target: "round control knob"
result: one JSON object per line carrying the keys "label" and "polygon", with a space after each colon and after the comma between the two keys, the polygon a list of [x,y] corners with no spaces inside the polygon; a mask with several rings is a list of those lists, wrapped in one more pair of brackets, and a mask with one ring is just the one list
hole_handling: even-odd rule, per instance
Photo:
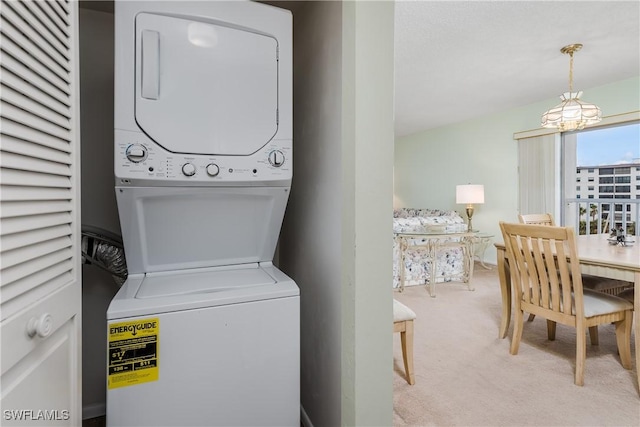
{"label": "round control knob", "polygon": [[214,177],[218,175],[220,171],[220,170],[217,164],[211,163],[206,166],[206,171],[209,176]]}
{"label": "round control knob", "polygon": [[182,167],[182,171],[185,176],[191,176],[195,175],[196,171],[196,167],[191,163],[185,163]]}
{"label": "round control knob", "polygon": [[148,153],[147,149],[144,145],[140,144],[132,144],[127,147],[125,154],[128,160],[135,163],[139,163],[143,161],[147,158]]}
{"label": "round control knob", "polygon": [[27,327],[27,333],[29,337],[33,337],[37,334],[39,336],[43,338],[49,336],[53,329],[53,320],[52,316],[48,313],[44,313],[38,318],[34,317],[28,320]]}
{"label": "round control knob", "polygon": [[275,167],[280,167],[284,164],[285,158],[283,152],[279,150],[274,150],[269,153],[269,157],[268,158],[271,165]]}

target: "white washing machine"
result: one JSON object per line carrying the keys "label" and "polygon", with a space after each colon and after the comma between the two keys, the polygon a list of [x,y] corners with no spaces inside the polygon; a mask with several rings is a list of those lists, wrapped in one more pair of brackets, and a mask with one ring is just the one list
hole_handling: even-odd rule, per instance
{"label": "white washing machine", "polygon": [[260,425],[299,426],[299,289],[291,279],[271,264],[288,199],[292,176],[292,18],[289,11],[249,1],[211,2],[115,2],[115,171],[117,199],[129,276],[108,308],[107,425],[112,426],[256,426]]}

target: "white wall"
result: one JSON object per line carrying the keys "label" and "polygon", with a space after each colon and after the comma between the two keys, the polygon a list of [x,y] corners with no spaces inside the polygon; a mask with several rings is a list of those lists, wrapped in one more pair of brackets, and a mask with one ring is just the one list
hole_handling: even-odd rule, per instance
{"label": "white wall", "polygon": [[[120,228],[114,190],[113,159],[113,14],[79,8],[80,30],[80,54],[81,112],[81,196],[82,224],[99,227],[120,235]],[[106,358],[106,312],[108,305],[118,288],[109,274],[94,266],[83,265],[82,271],[83,277],[83,368],[83,419],[105,414],[106,384],[105,374]]]}
{"label": "white wall", "polygon": [[[474,228],[495,234],[495,241],[502,241],[498,221],[517,221],[518,182],[517,159],[517,143],[513,138],[513,133],[539,128],[540,117],[544,111],[559,103],[559,99],[550,99],[480,118],[430,130],[397,139],[395,146],[394,185],[394,206],[400,207],[455,209],[465,218],[464,206],[455,204],[455,185],[468,183],[485,184],[485,204],[476,206],[473,222]],[[598,105],[606,116],[640,110],[640,76],[595,88],[584,88],[583,98]],[[496,252],[491,248],[486,251],[486,262],[496,263]]]}

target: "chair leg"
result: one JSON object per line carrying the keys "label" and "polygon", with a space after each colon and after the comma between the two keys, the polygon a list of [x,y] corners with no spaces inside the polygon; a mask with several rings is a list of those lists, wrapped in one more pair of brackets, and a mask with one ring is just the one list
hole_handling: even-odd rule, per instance
{"label": "chair leg", "polygon": [[407,380],[407,382],[411,385],[415,384],[415,380],[413,366],[413,320],[408,320],[410,321],[405,321],[405,331],[401,332],[401,342],[403,357],[404,364]]}
{"label": "chair leg", "polygon": [[529,314],[528,321],[529,322],[531,322],[535,319],[535,315],[533,314]]}
{"label": "chair leg", "polygon": [[576,363],[575,380],[575,384],[579,386],[583,386],[584,382],[584,369],[586,354],[586,336],[584,328],[576,328]]}
{"label": "chair leg", "polygon": [[550,341],[554,341],[556,336],[556,326],[557,326],[556,322],[555,322],[551,320],[547,320],[547,326],[548,338]]}
{"label": "chair leg", "polygon": [[599,345],[599,341],[598,328],[597,326],[591,326],[593,327],[589,327],[589,330],[591,345]]}
{"label": "chair leg", "polygon": [[518,353],[520,340],[521,340],[523,329],[523,322],[524,314],[522,310],[516,309],[514,317],[514,325],[513,336],[511,344],[510,353],[515,356]]}
{"label": "chair leg", "polygon": [[[633,312],[629,310],[625,312],[625,319],[615,323],[616,340],[622,366],[626,369],[632,369],[631,354],[631,348],[630,344],[631,336],[631,329],[633,316]],[[636,339],[640,339],[637,336]]]}

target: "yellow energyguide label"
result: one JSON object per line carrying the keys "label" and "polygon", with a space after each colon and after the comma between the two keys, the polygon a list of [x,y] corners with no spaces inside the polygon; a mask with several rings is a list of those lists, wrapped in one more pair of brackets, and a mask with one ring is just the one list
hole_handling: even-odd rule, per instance
{"label": "yellow energyguide label", "polygon": [[111,389],[154,381],[158,380],[159,364],[159,318],[148,318],[108,325],[108,388]]}

